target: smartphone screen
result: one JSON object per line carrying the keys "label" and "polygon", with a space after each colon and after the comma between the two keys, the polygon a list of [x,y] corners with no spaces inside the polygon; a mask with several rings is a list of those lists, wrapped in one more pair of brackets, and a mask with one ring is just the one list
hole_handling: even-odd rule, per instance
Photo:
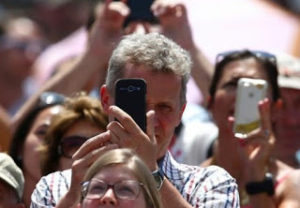
{"label": "smartphone screen", "polygon": [[236,137],[241,138],[247,138],[248,134],[254,130],[260,127],[260,120],[261,122],[258,106],[258,102],[266,97],[267,93],[267,81],[260,79],[240,78],[238,82],[237,96],[235,106],[235,115],[234,132]]}
{"label": "smartphone screen", "polygon": [[130,115],[143,131],[146,132],[146,82],[142,79],[120,79],[116,82],[115,89],[115,104]]}

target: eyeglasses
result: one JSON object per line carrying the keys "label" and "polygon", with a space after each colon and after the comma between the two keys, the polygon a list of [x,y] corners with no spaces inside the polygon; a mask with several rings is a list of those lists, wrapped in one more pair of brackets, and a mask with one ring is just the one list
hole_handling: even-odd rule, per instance
{"label": "eyeglasses", "polygon": [[38,106],[42,107],[45,106],[61,104],[63,104],[66,98],[61,94],[54,92],[45,92],[40,95],[39,100]]}
{"label": "eyeglasses", "polygon": [[257,58],[261,60],[267,61],[272,64],[275,65],[276,65],[276,59],[275,55],[272,54],[264,51],[254,50],[232,50],[234,51],[229,51],[223,52],[217,55],[216,60],[216,64],[220,64],[220,63],[225,61],[226,60],[236,59],[241,57],[248,57],[249,55]]}
{"label": "eyeglasses", "polygon": [[136,199],[139,194],[141,190],[140,188],[143,187],[143,184],[135,180],[124,180],[116,183],[112,185],[113,184],[108,184],[105,182],[101,180],[95,179],[90,180],[92,181],[87,181],[82,184],[82,197],[90,200],[101,199],[110,187],[114,192],[115,196],[119,199],[128,200],[132,200]]}
{"label": "eyeglasses", "polygon": [[58,147],[58,151],[59,155],[61,155],[67,158],[72,158],[73,154],[80,148],[83,143],[89,139],[90,138],[82,136],[76,135],[72,135],[74,136],[69,136],[61,139],[60,143]]}

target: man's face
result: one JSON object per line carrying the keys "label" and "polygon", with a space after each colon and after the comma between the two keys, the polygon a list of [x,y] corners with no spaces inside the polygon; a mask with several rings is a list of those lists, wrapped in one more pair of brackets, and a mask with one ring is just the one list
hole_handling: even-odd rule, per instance
{"label": "man's face", "polygon": [[[154,73],[148,68],[144,66],[136,66],[131,64],[127,64],[125,68],[124,74],[124,78],[142,78],[146,81],[147,85],[147,93],[146,97],[147,111],[151,110],[155,110],[155,134],[157,141],[158,145],[159,157],[162,157],[166,152],[174,132],[175,127],[179,125],[184,108],[184,105],[181,105],[180,101],[181,83],[181,78],[173,74],[158,73]],[[108,104],[111,105],[114,103],[113,97],[109,94]]]}
{"label": "man's face", "polygon": [[278,142],[284,146],[293,149],[298,148],[296,149],[300,149],[300,139],[299,141],[300,135],[300,90],[285,88],[281,88],[280,90],[283,102],[283,105],[279,115],[278,124],[276,127],[276,133],[278,136]]}

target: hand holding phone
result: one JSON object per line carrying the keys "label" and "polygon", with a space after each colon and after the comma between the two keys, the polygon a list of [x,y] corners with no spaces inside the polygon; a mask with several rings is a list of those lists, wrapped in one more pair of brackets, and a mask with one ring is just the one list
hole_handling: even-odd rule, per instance
{"label": "hand holding phone", "polygon": [[146,132],[146,82],[142,79],[120,79],[116,82],[115,87],[115,104],[127,113],[128,113],[144,132]]}
{"label": "hand holding phone", "polygon": [[258,102],[266,97],[267,93],[267,88],[268,86],[266,81],[261,79],[240,78],[238,82],[237,96],[235,106],[235,116],[234,129],[233,129],[235,136],[242,139],[247,138],[248,134],[254,130],[259,128],[261,124],[261,120],[258,107]]}

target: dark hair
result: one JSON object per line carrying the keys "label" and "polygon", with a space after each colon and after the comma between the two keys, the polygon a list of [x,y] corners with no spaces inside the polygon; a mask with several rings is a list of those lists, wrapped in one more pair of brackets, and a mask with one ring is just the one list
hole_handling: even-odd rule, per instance
{"label": "dark hair", "polygon": [[212,79],[209,91],[211,98],[209,105],[214,102],[214,98],[217,86],[222,76],[225,66],[229,63],[237,60],[241,60],[250,58],[254,58],[257,62],[261,64],[266,73],[272,88],[272,98],[275,102],[280,96],[280,94],[277,80],[278,72],[276,60],[275,56],[269,53],[262,51],[255,51],[249,50],[245,49],[247,50],[235,51],[230,51],[218,54],[216,60],[215,70]]}
{"label": "dark hair", "polygon": [[16,163],[22,170],[23,165],[22,158],[19,156],[22,151],[25,140],[36,118],[40,112],[49,107],[56,105],[62,105],[64,102],[65,98],[63,95],[53,92],[45,92],[40,95],[39,99],[34,107],[31,109],[17,126],[11,141],[9,153]]}

